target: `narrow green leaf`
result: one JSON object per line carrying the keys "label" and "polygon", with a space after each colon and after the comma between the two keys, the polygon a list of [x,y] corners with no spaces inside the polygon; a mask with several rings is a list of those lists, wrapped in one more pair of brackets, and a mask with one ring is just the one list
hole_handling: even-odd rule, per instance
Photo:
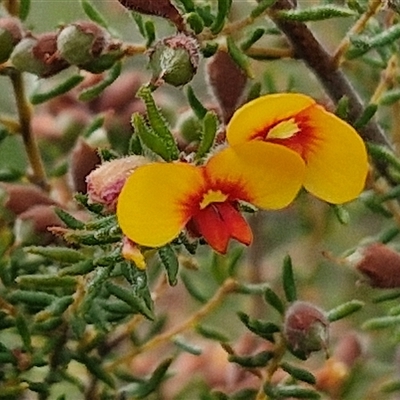
{"label": "narrow green leaf", "polygon": [[177,0],[177,2],[181,3],[187,13],[192,12],[194,11],[195,7],[194,1],[192,0]]}
{"label": "narrow green leaf", "polygon": [[284,260],[283,265],[283,286],[286,298],[288,302],[293,302],[297,300],[297,291],[294,277],[292,263],[291,259],[289,255],[287,255]]}
{"label": "narrow green leaf", "polygon": [[344,225],[347,225],[349,222],[350,221],[350,217],[349,212],[345,209],[343,205],[333,204],[330,205],[330,206],[339,222]]}
{"label": "narrow green leaf", "polygon": [[20,290],[18,289],[11,292],[7,297],[8,301],[12,303],[22,302],[28,305],[33,306],[45,307],[52,303],[57,297],[53,295],[43,292],[38,291]]}
{"label": "narrow green leaf", "polygon": [[241,321],[250,331],[263,338],[272,342],[274,342],[274,338],[273,335],[278,332],[280,332],[280,327],[275,324],[271,322],[257,319],[252,319],[246,314],[242,312],[238,312],[238,315]]}
{"label": "narrow green leaf", "polygon": [[246,99],[246,103],[257,98],[261,95],[261,92],[262,86],[260,82],[255,82],[250,86]]}
{"label": "narrow green leaf", "polygon": [[400,38],[400,24],[398,23],[385,30],[378,34],[375,34],[372,38],[356,37],[351,38],[354,47],[350,48],[346,55],[347,59],[353,59],[361,56],[366,53],[372,49],[377,48],[382,48],[382,47],[393,43]]}
{"label": "narrow green leaf", "polygon": [[223,28],[225,23],[225,19],[226,19],[229,13],[232,4],[232,0],[218,0],[217,14],[215,19],[213,23],[210,28],[211,32],[215,35],[219,33]]}
{"label": "narrow green leaf", "polygon": [[372,157],[378,161],[384,162],[389,164],[394,168],[399,171],[400,171],[400,159],[398,159],[396,155],[389,149],[387,147],[371,143],[372,142],[367,142],[366,144],[369,152]]}
{"label": "narrow green leaf", "polygon": [[137,96],[142,99],[146,106],[147,114],[149,122],[154,132],[164,143],[168,151],[170,156],[170,160],[176,160],[179,155],[179,151],[173,135],[172,134],[164,117],[161,112],[156,105],[152,96],[151,91],[147,86],[142,86],[137,93]]}
{"label": "narrow green leaf", "polygon": [[21,275],[16,278],[16,282],[23,288],[30,288],[35,289],[39,288],[48,289],[58,287],[69,289],[73,289],[77,285],[77,281],[75,278],[67,276],[61,277],[55,275],[47,274],[41,275]]}
{"label": "narrow green leaf", "polygon": [[198,301],[203,304],[204,304],[209,300],[207,295],[201,292],[197,284],[190,279],[187,273],[181,273],[180,277],[186,289],[191,296]]}
{"label": "narrow green leaf", "polygon": [[144,23],[144,27],[146,38],[147,38],[146,42],[146,46],[149,47],[150,47],[155,40],[156,38],[156,31],[154,22],[152,20],[148,20]]}
{"label": "narrow green leaf", "polygon": [[400,232],[400,228],[396,226],[395,226],[384,230],[377,235],[375,240],[376,242],[380,242],[386,244],[392,241]]}
{"label": "narrow green leaf", "polygon": [[111,294],[123,301],[132,307],[133,311],[139,312],[143,315],[150,320],[155,319],[153,314],[146,305],[143,299],[136,296],[133,292],[128,289],[121,286],[113,283],[109,281],[105,281],[105,285],[110,294]]}
{"label": "narrow green leaf", "polygon": [[69,213],[65,211],[61,208],[55,207],[54,210],[59,218],[60,218],[68,228],[75,229],[83,229],[85,228],[85,224],[77,219]]}
{"label": "narrow green leaf", "polygon": [[90,101],[97,97],[120,76],[122,66],[121,62],[116,62],[112,68],[109,71],[106,77],[101,81],[95,85],[84,89],[78,96],[79,100],[86,102],[86,101]]}
{"label": "narrow green leaf", "polygon": [[336,106],[335,114],[340,118],[342,119],[346,119],[348,115],[349,109],[349,98],[346,96],[342,96],[344,97],[341,97]]}
{"label": "narrow green leaf", "polygon": [[200,101],[196,96],[193,89],[190,85],[188,85],[187,90],[187,96],[189,104],[198,119],[202,120],[206,115],[208,111],[208,109],[204,107],[202,103]]}
{"label": "narrow green leaf", "polygon": [[201,33],[203,31],[204,27],[204,23],[200,16],[196,13],[195,12],[191,12],[185,16],[186,20],[190,27],[196,35]]}
{"label": "narrow green leaf", "polygon": [[385,105],[387,106],[392,105],[398,101],[400,100],[400,89],[396,88],[397,89],[392,89],[387,91],[381,96],[379,104],[380,103],[381,105]]}
{"label": "narrow green leaf", "polygon": [[63,318],[58,316],[56,317],[52,317],[42,322],[38,322],[34,323],[32,327],[32,331],[35,333],[40,333],[52,331],[58,328],[63,322]]}
{"label": "narrow green leaf", "polygon": [[233,61],[237,64],[240,69],[242,69],[249,78],[252,79],[254,78],[254,75],[251,69],[250,62],[249,58],[247,57],[235,43],[233,39],[229,36],[226,39],[228,52],[230,55]]}
{"label": "narrow green leaf", "polygon": [[231,362],[236,363],[246,368],[256,368],[265,367],[272,358],[273,358],[274,354],[272,351],[263,351],[251,356],[240,356],[232,354],[228,356],[228,361]]}
{"label": "narrow green leaf", "polygon": [[357,15],[353,11],[347,8],[335,6],[330,4],[326,5],[313,6],[308,8],[287,10],[279,11],[279,17],[285,20],[297,21],[301,22],[314,21],[329,19],[336,17],[348,17]]}
{"label": "narrow green leaf", "polygon": [[40,93],[36,91],[34,91],[30,98],[30,100],[33,105],[37,105],[47,101],[58,96],[62,95],[66,93],[78,85],[83,81],[84,77],[80,75],[74,75],[67,79],[53,88],[45,92]]}
{"label": "narrow green leaf", "polygon": [[310,384],[313,385],[316,383],[316,379],[314,375],[310,372],[302,368],[297,367],[290,364],[286,362],[282,362],[280,365],[281,368],[292,376],[294,379],[302,381]]}
{"label": "narrow green leaf", "polygon": [[202,336],[208,339],[210,339],[216,341],[225,343],[229,341],[228,337],[214,328],[204,325],[197,325],[195,328],[196,332],[200,334]]}
{"label": "narrow green leaf", "polygon": [[137,26],[140,34],[141,34],[142,37],[146,38],[146,30],[145,30],[143,17],[140,13],[133,11],[132,10],[131,15],[132,17],[136,23]]}
{"label": "narrow green leaf", "polygon": [[355,129],[360,129],[366,126],[376,113],[378,109],[378,105],[374,103],[371,103],[367,105],[367,106],[364,110],[361,116],[355,121],[353,125]]}
{"label": "narrow green leaf", "polygon": [[246,51],[247,50],[260,39],[262,38],[266,31],[264,28],[256,28],[245,39],[241,44],[240,47],[242,51]]}
{"label": "narrow green leaf", "polygon": [[394,300],[400,298],[400,290],[392,290],[394,291],[385,292],[382,294],[373,298],[372,301],[374,303],[380,303],[382,302]]}
{"label": "narrow green leaf", "polygon": [[357,300],[352,300],[336,307],[328,312],[326,316],[329,321],[332,322],[342,319],[357,311],[359,311],[364,305],[365,304],[361,301]]}
{"label": "narrow green leaf", "polygon": [[[35,318],[36,321],[40,321],[43,316],[46,315],[60,316],[64,313],[73,302],[75,298],[71,295],[67,295],[69,296],[63,296],[59,298],[58,298],[47,307],[40,313],[37,314]],[[41,315],[42,317],[38,316]]]}
{"label": "narrow green leaf", "polygon": [[177,276],[179,269],[179,263],[178,258],[176,254],[171,245],[166,245],[161,248],[158,251],[159,256],[162,263],[167,271],[168,281],[171,286],[175,286],[178,283]]}
{"label": "narrow green leaf", "polygon": [[277,1],[275,0],[262,0],[260,1],[259,1],[257,6],[251,11],[250,16],[250,17],[254,19],[260,16]]}
{"label": "narrow green leaf", "polygon": [[20,0],[19,5],[19,18],[21,21],[25,21],[28,16],[30,11],[31,1],[32,0]]}
{"label": "narrow green leaf", "polygon": [[115,388],[115,383],[113,377],[104,370],[102,365],[103,365],[100,359],[96,357],[91,357],[83,353],[78,354],[80,355],[73,356],[77,361],[85,365],[89,372],[97,378],[105,383],[112,388]]}
{"label": "narrow green leaf", "polygon": [[16,318],[16,327],[24,345],[26,351],[30,352],[32,349],[31,335],[27,324],[26,319],[22,314],[18,314]]}
{"label": "narrow green leaf", "polygon": [[204,117],[202,121],[202,135],[196,155],[195,159],[199,160],[208,154],[212,147],[215,139],[218,127],[218,118],[215,112],[209,110]]}
{"label": "narrow green leaf", "polygon": [[377,330],[389,328],[396,327],[400,324],[400,315],[396,315],[398,316],[386,316],[382,317],[372,318],[368,320],[362,324],[362,329],[367,330]]}
{"label": "narrow green leaf", "polygon": [[135,132],[134,131],[129,141],[129,154],[136,155],[142,155],[143,153],[143,149],[140,140],[139,135]]}
{"label": "narrow green leaf", "polygon": [[192,345],[194,344],[189,343],[181,337],[179,336],[175,336],[172,341],[176,346],[186,352],[197,356],[201,354],[202,354],[202,349],[198,346]]}
{"label": "narrow green leaf", "polygon": [[85,257],[82,252],[71,248],[66,247],[48,246],[30,246],[23,249],[29,253],[43,256],[43,257],[51,259],[55,261],[66,263],[75,263],[81,261],[85,259]]}
{"label": "narrow green leaf", "polygon": [[265,291],[264,292],[264,297],[265,301],[273,307],[282,315],[285,313],[285,307],[282,301],[278,295],[269,287],[266,287]]}
{"label": "narrow green leaf", "polygon": [[96,264],[94,264],[92,259],[88,259],[81,262],[76,263],[72,265],[62,269],[59,273],[59,276],[74,275],[84,275],[92,271],[96,266]]}
{"label": "narrow green leaf", "polygon": [[86,15],[94,22],[106,29],[109,29],[108,24],[105,19],[96,7],[88,0],[80,0],[80,3]]}
{"label": "narrow green leaf", "polygon": [[380,385],[379,388],[379,392],[386,393],[392,393],[400,391],[400,380],[396,379],[397,380],[391,380]]}
{"label": "narrow green leaf", "polygon": [[172,161],[170,153],[165,142],[156,135],[154,133],[146,124],[142,115],[135,113],[132,117],[132,123],[134,127],[135,132],[140,139],[142,144],[143,144],[149,149],[153,152],[158,155],[162,158],[167,161]]}
{"label": "narrow green leaf", "polygon": [[264,385],[264,392],[269,396],[274,399],[284,399],[288,398],[305,399],[319,399],[322,397],[319,393],[312,389],[305,388],[301,386],[293,385],[284,385],[272,386],[268,383],[268,384]]}

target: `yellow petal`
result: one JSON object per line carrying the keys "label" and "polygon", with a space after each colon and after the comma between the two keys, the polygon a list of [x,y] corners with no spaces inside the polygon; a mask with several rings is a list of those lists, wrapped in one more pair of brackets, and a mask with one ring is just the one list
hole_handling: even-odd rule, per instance
{"label": "yellow petal", "polygon": [[259,141],[250,141],[236,146],[228,147],[210,158],[205,167],[207,176],[213,189],[218,189],[229,195],[231,200],[237,199],[249,202],[260,208],[269,209],[279,209],[288,205],[296,196],[304,180],[305,164],[301,157],[295,152],[283,146]]}
{"label": "yellow petal", "polygon": [[138,168],[127,180],[118,199],[117,210],[118,221],[123,233],[134,242],[143,246],[156,247],[164,245],[176,237],[191,217],[191,199],[197,196],[198,204],[198,193],[203,191],[204,180],[202,170],[192,165],[184,163],[169,164],[165,163],[153,163]]}
{"label": "yellow petal", "polygon": [[316,139],[307,153],[307,166],[304,186],[312,194],[328,202],[336,204],[343,203],[352,200],[358,196],[364,187],[368,169],[368,163],[367,152],[363,141],[354,129],[348,124],[319,106],[315,106],[306,111],[308,122],[315,135]]}
{"label": "yellow petal", "polygon": [[264,139],[266,132],[266,128],[270,127],[280,121],[289,119],[315,103],[313,99],[303,94],[287,93],[278,93],[280,94],[265,95],[247,103],[237,110],[231,119],[227,127],[227,140],[232,145],[258,138]]}

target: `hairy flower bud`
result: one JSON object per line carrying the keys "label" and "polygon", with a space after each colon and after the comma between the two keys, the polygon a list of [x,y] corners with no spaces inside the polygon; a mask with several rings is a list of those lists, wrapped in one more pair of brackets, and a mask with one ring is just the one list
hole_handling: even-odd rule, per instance
{"label": "hairy flower bud", "polygon": [[325,313],[311,303],[300,301],[296,301],[290,306],[286,312],[284,326],[284,334],[289,346],[294,353],[298,354],[302,357],[307,358],[311,352],[319,351],[327,348],[327,344],[329,339],[329,322],[326,317]]}
{"label": "hairy flower bud", "polygon": [[71,64],[93,73],[100,73],[109,68],[121,57],[123,53],[120,42],[113,41],[107,31],[92,22],[83,21],[73,23],[62,28],[58,35],[57,42],[58,50],[61,56]]}
{"label": "hairy flower bud", "polygon": [[208,73],[209,81],[212,91],[218,102],[221,109],[224,121],[227,123],[232,116],[237,107],[247,82],[247,76],[238,66],[227,52],[220,49],[211,59],[208,65]]}
{"label": "hairy flower bud", "polygon": [[61,58],[57,50],[57,33],[49,32],[40,35],[36,37],[32,36],[28,36],[20,41],[14,49],[10,58],[12,63],[18,70],[31,73],[41,77],[48,77],[54,75],[69,66],[68,62],[65,59]]}
{"label": "hairy flower bud", "polygon": [[23,33],[22,27],[20,22],[17,18],[11,17],[6,17],[4,18],[0,18],[0,63],[7,61],[17,43],[22,39]]}
{"label": "hairy flower bud", "polygon": [[89,201],[93,203],[99,203],[105,206],[107,210],[111,212],[115,211],[118,197],[125,182],[128,177],[136,168],[149,162],[149,160],[142,156],[130,156],[106,162],[105,162],[89,174],[86,179],[87,183],[87,192],[89,197]]}
{"label": "hairy flower bud", "polygon": [[192,37],[182,34],[178,34],[163,39],[155,44],[155,45],[149,52],[150,62],[149,64],[153,72],[153,79],[156,86],[165,82],[175,86],[181,86],[186,84],[191,81],[197,71],[199,60],[199,51],[197,41]]}
{"label": "hairy flower bud", "polygon": [[390,248],[386,245],[381,243],[374,243],[358,250],[347,258],[350,263],[354,263],[356,269],[366,278],[369,285],[376,288],[396,288],[400,287],[400,254]]}
{"label": "hairy flower bud", "polygon": [[170,0],[119,0],[120,3],[129,10],[133,10],[139,13],[144,14],[160,16],[170,20],[180,31],[185,29],[183,18],[176,7],[172,4]]}

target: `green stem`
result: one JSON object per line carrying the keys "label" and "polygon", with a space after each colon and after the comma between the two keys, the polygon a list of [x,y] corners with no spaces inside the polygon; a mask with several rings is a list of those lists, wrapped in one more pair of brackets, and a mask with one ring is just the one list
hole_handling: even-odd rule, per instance
{"label": "green stem", "polygon": [[20,130],[25,148],[32,171],[30,179],[33,183],[46,190],[48,190],[48,184],[45,171],[39,149],[31,128],[31,119],[32,115],[31,106],[25,94],[25,88],[21,72],[15,71],[9,75],[14,89],[14,90],[20,126]]}

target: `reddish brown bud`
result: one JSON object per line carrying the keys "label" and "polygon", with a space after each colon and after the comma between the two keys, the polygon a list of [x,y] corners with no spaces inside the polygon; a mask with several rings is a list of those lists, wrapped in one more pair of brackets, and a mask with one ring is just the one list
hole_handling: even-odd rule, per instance
{"label": "reddish brown bud", "polygon": [[72,65],[76,65],[83,69],[97,74],[109,68],[122,56],[121,42],[113,41],[107,31],[92,22],[84,21],[79,21],[64,27],[58,34],[57,43],[58,50],[62,57]]}
{"label": "reddish brown bud", "polygon": [[0,63],[7,61],[11,54],[16,44],[22,39],[23,33],[22,27],[20,22],[17,18],[11,17],[7,17],[3,18],[0,18]]}
{"label": "reddish brown bud", "polygon": [[170,0],[119,0],[120,3],[129,10],[133,10],[139,13],[160,16],[170,20],[173,24],[174,23],[178,30],[182,31],[185,30],[185,26],[183,18],[176,7],[172,4]]}
{"label": "reddish brown bud", "polygon": [[34,74],[40,77],[48,77],[54,75],[69,66],[68,62],[60,56],[57,50],[57,34],[52,32],[42,34],[37,37],[32,36],[28,36],[18,43],[11,55],[11,62],[17,69]]}
{"label": "reddish brown bud", "polygon": [[81,193],[86,193],[86,178],[88,174],[98,166],[102,162],[95,148],[92,147],[88,144],[82,139],[79,139],[74,148],[72,152],[70,164],[72,168],[70,168],[73,186],[74,190]]}
{"label": "reddish brown bud", "polygon": [[142,156],[130,156],[106,162],[105,162],[87,176],[87,191],[90,202],[103,204],[107,210],[112,212],[115,211],[118,197],[126,180],[135,169],[141,165],[147,164],[149,160]]}
{"label": "reddish brown bud", "polygon": [[396,252],[383,243],[373,243],[357,251],[348,258],[349,262],[354,262],[356,268],[367,280],[371,287],[380,288],[395,288],[400,287],[400,254]]}
{"label": "reddish brown bud", "polygon": [[48,196],[48,194],[37,187],[32,185],[17,184],[11,183],[0,183],[0,190],[4,191],[5,193],[4,207],[8,210],[17,215],[19,215],[33,206],[41,204],[42,205],[56,205],[55,201]]}
{"label": "reddish brown bud", "polygon": [[326,350],[329,338],[329,322],[326,317],[325,313],[311,303],[300,301],[296,301],[290,306],[286,312],[284,324],[284,334],[290,348],[296,353],[306,358],[310,355],[310,353],[324,349]]}
{"label": "reddish brown bud", "polygon": [[246,74],[237,65],[226,51],[219,50],[211,59],[208,65],[208,75],[210,84],[213,92],[220,106],[225,123],[227,123],[232,116],[237,107],[243,93],[247,80]]}
{"label": "reddish brown bud", "polygon": [[41,204],[43,205],[37,205],[32,207],[20,214],[15,222],[14,230],[17,243],[26,245],[29,244],[48,244],[54,241],[56,238],[48,229],[49,227],[58,226],[63,226],[63,224],[55,212],[53,207]]}

